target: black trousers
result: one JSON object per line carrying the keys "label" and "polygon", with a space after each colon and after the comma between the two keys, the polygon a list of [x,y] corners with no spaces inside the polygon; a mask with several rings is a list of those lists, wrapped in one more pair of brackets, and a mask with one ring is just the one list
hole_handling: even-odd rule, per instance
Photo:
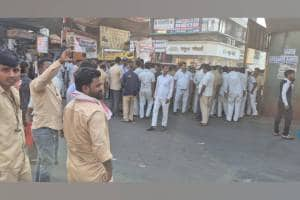
{"label": "black trousers", "polygon": [[292,120],[293,116],[293,114],[292,107],[288,108],[290,109],[285,109],[284,104],[280,102],[278,105],[278,109],[277,114],[275,120],[274,127],[274,131],[275,133],[279,133],[279,129],[280,123],[282,118],[284,118],[284,129],[282,133],[283,135],[287,136],[289,133]]}

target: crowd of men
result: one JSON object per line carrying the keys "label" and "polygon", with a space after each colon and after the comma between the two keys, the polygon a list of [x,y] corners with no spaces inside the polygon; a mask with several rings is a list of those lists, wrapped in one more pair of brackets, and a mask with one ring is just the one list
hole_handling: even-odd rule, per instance
{"label": "crowd of men", "polygon": [[[162,107],[162,116],[161,131],[167,131],[169,108],[171,104],[175,116],[179,112],[184,114],[191,110],[199,121],[202,126],[208,126],[210,117],[214,116],[221,117],[228,121],[237,122],[246,115],[258,116],[257,103],[257,96],[261,96],[263,89],[263,76],[259,69],[252,72],[248,71],[244,68],[220,66],[212,66],[208,64],[195,65],[188,67],[186,63],[182,62],[176,67],[146,63],[141,59],[132,60],[116,58],[114,63],[101,62],[96,59],[88,59],[78,62],[73,62],[71,50],[66,50],[56,59],[48,56],[40,58],[37,62],[36,72],[37,76],[31,80],[28,75],[28,64],[24,62],[19,63],[18,56],[12,51],[5,49],[0,49],[0,106],[1,110],[0,121],[0,181],[13,182],[24,181],[51,182],[53,177],[53,167],[57,160],[59,134],[66,139],[68,153],[67,162],[68,182],[109,182],[113,181],[112,172],[112,155],[110,147],[108,120],[121,117],[123,123],[135,123],[136,118],[150,118],[148,131],[153,131],[157,129],[159,111]],[[280,92],[279,111],[275,122],[274,135],[279,135],[279,124],[282,117],[285,117],[285,129],[283,135],[284,139],[290,139],[289,130],[292,112],[291,101],[291,90],[294,80],[294,71],[286,71],[286,78],[281,84]],[[32,179],[30,162],[27,155],[25,147],[31,130],[38,155],[34,178]],[[109,107],[105,103],[108,98],[111,102]],[[24,130],[29,129],[29,133],[24,134]]]}

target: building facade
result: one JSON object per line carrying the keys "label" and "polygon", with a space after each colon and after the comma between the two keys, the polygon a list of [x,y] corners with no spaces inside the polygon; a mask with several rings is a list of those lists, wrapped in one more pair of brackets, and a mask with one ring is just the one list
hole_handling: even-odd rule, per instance
{"label": "building facade", "polygon": [[151,32],[150,34],[153,40],[155,52],[153,59],[156,62],[162,62],[177,63],[181,61],[184,61],[190,64],[194,62],[199,64],[204,63],[217,64],[231,66],[236,66],[243,65],[247,30],[247,18],[199,18],[188,18],[184,19],[180,18],[154,18],[150,20],[150,28]]}

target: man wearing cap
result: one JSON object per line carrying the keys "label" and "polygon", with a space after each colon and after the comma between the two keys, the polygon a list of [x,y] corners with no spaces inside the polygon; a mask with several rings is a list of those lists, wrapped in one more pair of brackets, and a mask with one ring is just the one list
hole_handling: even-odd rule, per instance
{"label": "man wearing cap", "polygon": [[58,60],[53,63],[48,59],[41,59],[38,63],[38,70],[40,75],[31,82],[30,87],[31,94],[34,111],[32,127],[32,131],[33,137],[37,147],[38,153],[38,161],[35,178],[36,182],[51,182],[51,170],[55,161],[55,140],[57,142],[58,132],[62,130],[63,126],[62,121],[62,99],[60,94],[58,90],[54,85],[52,79],[56,76],[62,65],[65,61],[69,60],[70,50],[65,50],[62,54]]}
{"label": "man wearing cap", "polygon": [[22,112],[20,108],[20,100],[19,93],[14,86],[16,82],[20,79],[20,70],[17,57],[14,53],[8,50],[0,50],[0,111],[1,109],[0,121],[0,182],[31,182],[32,180],[30,163],[28,157],[25,152],[25,137],[22,119]]}

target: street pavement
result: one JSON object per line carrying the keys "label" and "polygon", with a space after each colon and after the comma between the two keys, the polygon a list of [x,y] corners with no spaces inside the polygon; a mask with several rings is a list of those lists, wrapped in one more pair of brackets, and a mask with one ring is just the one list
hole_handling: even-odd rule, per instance
{"label": "street pavement", "polygon": [[[168,130],[164,132],[157,131],[151,132],[146,131],[150,124],[150,119],[137,120],[136,124],[131,124],[120,122],[120,119],[114,119],[110,121],[110,130],[111,146],[114,157],[114,182],[121,183],[221,183],[241,182],[243,183],[256,182],[291,182],[300,181],[300,159],[299,155],[300,151],[299,139],[292,141],[287,141],[283,140],[279,137],[272,136],[272,128],[273,120],[265,118],[260,118],[254,119],[250,117],[246,117],[238,123],[233,122],[231,123],[226,122],[222,119],[212,118],[207,127],[201,127],[192,114],[180,115],[174,115],[170,113],[169,117]],[[55,177],[53,181],[58,182],[66,182],[66,170],[65,166],[66,158],[66,147],[63,139],[60,139],[59,156],[59,162],[54,171]],[[291,128],[294,134],[300,127],[295,125]]]}

